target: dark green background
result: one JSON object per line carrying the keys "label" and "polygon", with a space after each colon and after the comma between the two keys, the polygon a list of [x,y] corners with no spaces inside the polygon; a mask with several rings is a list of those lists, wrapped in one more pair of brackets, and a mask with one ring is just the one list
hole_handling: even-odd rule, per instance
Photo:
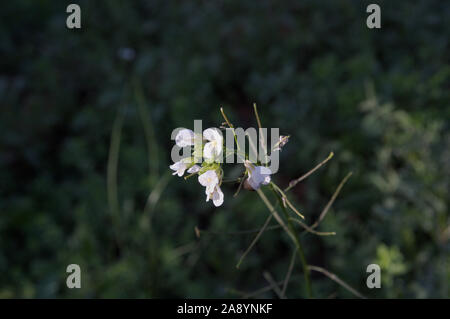
{"label": "dark green background", "polygon": [[[307,171],[333,151],[335,158],[293,190],[289,196],[312,224],[343,177],[350,171],[354,173],[318,230],[338,232],[335,237],[302,236],[309,263],[326,268],[369,297],[407,298],[449,297],[450,270],[449,185],[450,176],[449,93],[449,62],[450,9],[448,1],[376,1],[382,8],[382,29],[366,28],[366,1],[263,1],[79,1],[82,12],[82,29],[70,30],[65,27],[67,1],[2,1],[0,13],[0,298],[85,297],[89,298],[122,297],[238,297],[268,285],[262,274],[268,270],[277,281],[284,279],[292,252],[291,242],[281,229],[267,231],[238,269],[234,266],[255,235],[230,235],[226,232],[259,228],[269,213],[255,193],[246,192],[232,199],[236,185],[224,186],[225,202],[219,209],[206,202],[203,189],[194,178],[186,181],[169,174],[172,129],[182,126],[193,128],[193,119],[202,119],[205,127],[221,125],[219,106],[223,106],[236,126],[255,126],[251,103],[258,103],[264,127],[276,127],[292,137],[281,154],[281,168],[273,179],[282,186]],[[353,295],[317,272],[313,277],[314,296],[345,298]],[[382,269],[382,288],[371,290],[365,286],[367,264],[378,263]],[[286,295],[291,298],[304,297],[304,283],[298,261]],[[66,288],[66,267],[75,262],[82,268],[82,289]],[[194,226],[220,234],[203,234],[199,240],[194,235]],[[269,290],[256,297],[277,297]],[[150,204],[144,209],[151,191]]]}

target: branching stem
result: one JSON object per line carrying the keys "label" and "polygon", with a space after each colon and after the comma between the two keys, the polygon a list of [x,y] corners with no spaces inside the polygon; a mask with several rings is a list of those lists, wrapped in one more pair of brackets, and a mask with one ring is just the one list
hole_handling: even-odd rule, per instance
{"label": "branching stem", "polygon": [[289,232],[291,234],[297,249],[302,265],[306,287],[306,290],[308,298],[312,298],[312,290],[310,277],[310,273],[302,245],[293,225],[292,221],[289,217],[288,213],[282,202],[282,198],[280,194],[271,186],[272,191],[276,196],[283,212],[284,216],[287,221]]}

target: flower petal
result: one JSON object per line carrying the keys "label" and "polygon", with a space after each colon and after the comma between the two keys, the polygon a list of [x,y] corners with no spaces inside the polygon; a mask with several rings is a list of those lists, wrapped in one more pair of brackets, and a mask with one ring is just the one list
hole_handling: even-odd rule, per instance
{"label": "flower petal", "polygon": [[222,139],[222,136],[219,130],[215,128],[209,128],[204,131],[203,132],[203,138],[209,141],[217,141]]}
{"label": "flower petal", "polygon": [[216,155],[215,152],[215,147],[213,143],[214,142],[209,142],[205,144],[203,151],[203,157],[208,160],[214,160]]}
{"label": "flower petal", "polygon": [[224,195],[219,186],[216,186],[215,192],[214,190],[212,197],[213,201],[213,204],[217,207],[222,205],[224,201]]}
{"label": "flower petal", "polygon": [[269,168],[262,166],[257,166],[253,168],[250,167],[252,166],[246,165],[248,169],[249,173],[248,182],[252,188],[256,190],[260,188],[262,184],[263,185],[266,185],[270,183],[271,179],[270,175],[272,174],[271,170]]}
{"label": "flower petal", "polygon": [[253,189],[256,190],[260,188],[260,183],[259,183],[256,181],[251,177],[249,177],[248,180],[248,182]]}
{"label": "flower petal", "polygon": [[176,136],[175,141],[176,141],[176,145],[180,147],[184,147],[192,145],[194,145],[194,133],[192,130],[186,129],[181,129]]}
{"label": "flower petal", "polygon": [[184,173],[187,167],[187,165],[183,160],[179,160],[181,161],[176,162],[168,167],[171,167],[169,168],[175,171],[172,175],[174,175],[176,174],[181,177]]}
{"label": "flower petal", "polygon": [[209,170],[204,173],[200,175],[199,174],[198,180],[201,185],[207,187],[213,187],[218,184],[219,180],[218,179],[217,172],[216,174],[215,170]]}
{"label": "flower petal", "polygon": [[189,168],[187,172],[190,173],[190,174],[200,172],[198,171],[202,168],[198,165],[193,165],[193,166]]}

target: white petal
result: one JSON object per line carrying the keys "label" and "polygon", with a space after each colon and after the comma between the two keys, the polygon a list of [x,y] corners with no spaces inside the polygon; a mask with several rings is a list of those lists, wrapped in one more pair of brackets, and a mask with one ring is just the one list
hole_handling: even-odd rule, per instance
{"label": "white petal", "polygon": [[216,139],[214,146],[215,157],[218,158],[220,158],[222,154],[223,148],[223,139],[221,138],[217,140]]}
{"label": "white petal", "polygon": [[259,183],[256,181],[251,177],[249,177],[248,180],[248,182],[253,189],[256,190],[260,188],[260,183]]}
{"label": "white petal", "polygon": [[207,187],[212,187],[218,184],[218,177],[216,172],[214,171],[216,170],[209,170],[204,173],[200,175],[199,174],[198,180],[201,185]]}
{"label": "white petal", "polygon": [[211,173],[209,172],[211,171],[207,171],[203,173],[204,174],[199,175],[198,179],[199,183],[203,186],[207,186],[208,185],[207,180]]}
{"label": "white petal", "polygon": [[189,168],[187,172],[191,174],[193,173],[197,173],[201,168],[199,165],[195,165],[193,166],[190,168]]}
{"label": "white petal", "polygon": [[215,156],[215,148],[213,142],[209,142],[205,144],[203,152],[203,156],[205,159],[214,160]]}
{"label": "white petal", "polygon": [[209,141],[209,142],[205,144],[204,150],[203,153],[204,158],[208,160],[214,160],[221,156],[222,155],[223,143],[223,137],[221,133],[218,129],[214,128],[207,128],[203,133],[203,138]]}
{"label": "white petal", "polygon": [[192,130],[186,129],[181,129],[176,136],[175,141],[176,141],[176,145],[180,147],[184,147],[192,145],[194,145],[194,133]]}
{"label": "white petal", "polygon": [[249,176],[248,181],[250,185],[254,190],[259,189],[262,185],[266,185],[270,183],[271,179],[270,175],[272,174],[271,170],[269,168],[262,166],[257,166],[253,169],[249,168]]}
{"label": "white petal", "polygon": [[214,128],[209,128],[204,131],[203,132],[203,138],[207,139],[209,141],[217,141],[223,139],[221,133],[218,129]]}
{"label": "white petal", "polygon": [[219,186],[216,186],[216,190],[214,192],[212,196],[213,202],[213,204],[217,207],[222,205],[224,201],[224,195]]}
{"label": "white petal", "polygon": [[175,171],[176,171],[181,167],[179,166],[183,164],[181,163],[183,162],[180,161],[176,162],[168,167],[171,167],[169,168]]}
{"label": "white petal", "polygon": [[183,162],[183,160],[181,160],[169,166],[170,168],[171,169],[175,171],[172,175],[174,175],[176,174],[181,177],[184,173],[187,167],[186,163]]}
{"label": "white petal", "polygon": [[211,197],[212,193],[213,193],[215,188],[217,184],[211,184],[207,186],[206,187],[205,192],[208,197]]}

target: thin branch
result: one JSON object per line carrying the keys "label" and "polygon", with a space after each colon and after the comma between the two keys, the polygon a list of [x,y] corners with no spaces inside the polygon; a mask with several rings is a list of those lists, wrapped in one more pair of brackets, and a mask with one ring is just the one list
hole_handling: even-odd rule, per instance
{"label": "thin branch", "polygon": [[335,153],[331,152],[328,157],[312,169],[302,176],[290,182],[288,187],[284,190],[286,192],[293,188],[294,187],[300,182],[305,179],[313,173],[331,159],[334,155],[334,154]]}
{"label": "thin branch", "polygon": [[[195,231],[198,238],[199,238],[202,233],[213,235],[223,235],[230,236],[241,235],[245,235],[257,233],[261,231],[263,227],[259,228],[246,230],[242,230],[227,232],[223,232],[211,230],[202,230],[197,227],[195,227]],[[265,230],[266,231],[275,230],[281,228],[281,226],[279,225],[274,225],[270,226],[267,226]]]}
{"label": "thin branch", "polygon": [[272,186],[277,190],[282,197],[284,202],[288,205],[290,209],[296,213],[297,215],[303,219],[304,219],[304,216],[299,212],[298,211],[294,206],[288,199],[284,192],[273,182],[271,182]]}
{"label": "thin branch", "polygon": [[266,139],[264,135],[261,122],[257,108],[257,106],[255,102],[253,105],[255,115],[259,129],[260,144],[261,146],[262,144],[265,157],[265,166],[269,165],[268,164],[267,154]]}
{"label": "thin branch", "polygon": [[[298,237],[295,233],[295,230],[292,223],[288,218],[288,214],[286,210],[283,206],[281,207],[290,228],[288,228],[273,206],[262,191],[261,189],[257,189],[258,194],[266,205],[269,210],[293,241],[298,251],[302,265],[303,269],[304,276],[306,284],[306,290],[308,298],[312,298],[312,291],[310,279],[310,274],[304,253],[303,248]],[[273,187],[271,189],[277,198],[279,202],[282,201],[281,196],[277,193]]]}
{"label": "thin branch", "polygon": [[353,294],[362,299],[366,299],[366,297],[359,292],[343,281],[342,281],[339,277],[323,268],[317,266],[309,265],[308,268],[313,271],[319,272],[323,274],[340,285]]}
{"label": "thin branch", "polygon": [[[258,160],[257,156],[258,152],[256,147],[254,143],[253,142],[252,137],[248,131],[245,132],[245,138],[246,136],[249,142],[249,145],[251,148],[256,157],[256,161]],[[251,159],[251,156],[250,157]]]}
{"label": "thin branch", "polygon": [[299,254],[300,259],[302,266],[306,286],[306,290],[308,298],[312,298],[312,289],[311,285],[310,272],[307,266],[307,263],[304,251],[299,238],[295,231],[295,229],[290,219],[287,211],[285,207],[283,206],[282,201],[283,200],[280,194],[274,189],[272,185],[270,185],[273,192],[277,198],[280,205],[285,218],[286,218],[289,229],[288,235],[290,233],[292,234],[292,238],[295,244]]}
{"label": "thin branch", "polygon": [[280,299],[286,299],[283,295],[283,294],[279,288],[279,286],[278,285],[270,274],[269,272],[265,271],[263,274],[264,277],[268,282],[271,286],[271,287]]}
{"label": "thin branch", "polygon": [[[272,285],[269,285],[252,292],[245,292],[234,289],[227,289],[231,292],[241,295],[241,296],[243,299],[247,299],[261,294],[268,291],[272,290]],[[280,281],[276,283],[279,285],[283,284],[283,281]]]}
{"label": "thin branch", "polygon": [[244,174],[240,181],[239,185],[237,190],[233,196],[233,197],[237,197],[237,196],[242,188],[244,182],[246,178],[246,174],[244,171]]}
{"label": "thin branch", "polygon": [[240,149],[237,138],[234,127],[229,120],[225,113],[223,109],[221,106],[220,111],[227,124],[232,130],[236,144],[237,150],[240,151]]}
{"label": "thin branch", "polygon": [[319,236],[329,236],[336,235],[336,233],[334,232],[322,232],[316,231],[310,227],[299,220],[295,218],[289,218],[289,219],[294,221],[303,227],[306,231]]}
{"label": "thin branch", "polygon": [[312,229],[316,228],[323,219],[327,213],[337,197],[342,188],[346,182],[350,177],[352,174],[352,172],[351,172],[347,174],[338,186],[336,190],[327,204],[319,216],[318,220],[312,225],[311,226]]}
{"label": "thin branch", "polygon": [[239,261],[236,266],[239,270],[240,265],[243,261],[244,259],[251,250],[256,243],[259,239],[267,227],[270,222],[272,218],[272,215],[269,215],[265,222],[263,226],[258,233],[250,245],[243,254],[239,260]]}
{"label": "thin branch", "polygon": [[298,250],[294,250],[292,255],[289,267],[283,284],[282,293],[283,296],[286,297],[285,292],[286,294],[287,287],[290,280],[293,269],[295,262],[297,251]]}
{"label": "thin branch", "polygon": [[225,114],[222,106],[220,109],[220,111],[227,124],[230,128],[233,128],[233,126],[226,115]]}
{"label": "thin branch", "polygon": [[277,221],[283,228],[291,238],[295,242],[296,242],[296,238],[295,237],[290,231],[278,213],[262,191],[261,189],[257,189],[256,191],[263,201],[266,206]]}
{"label": "thin branch", "polygon": [[231,179],[222,179],[222,183],[234,183],[241,182],[241,178],[235,178]]}
{"label": "thin branch", "polygon": [[155,187],[151,192],[148,197],[144,208],[144,212],[145,214],[149,214],[149,223],[151,226],[152,222],[152,219],[155,212],[155,210],[154,209],[169,181],[171,176],[172,175],[167,173],[161,177]]}
{"label": "thin branch", "polygon": [[257,121],[258,126],[261,130],[262,126],[261,121],[259,115],[257,108],[257,107],[256,103],[253,104],[255,116]]}

